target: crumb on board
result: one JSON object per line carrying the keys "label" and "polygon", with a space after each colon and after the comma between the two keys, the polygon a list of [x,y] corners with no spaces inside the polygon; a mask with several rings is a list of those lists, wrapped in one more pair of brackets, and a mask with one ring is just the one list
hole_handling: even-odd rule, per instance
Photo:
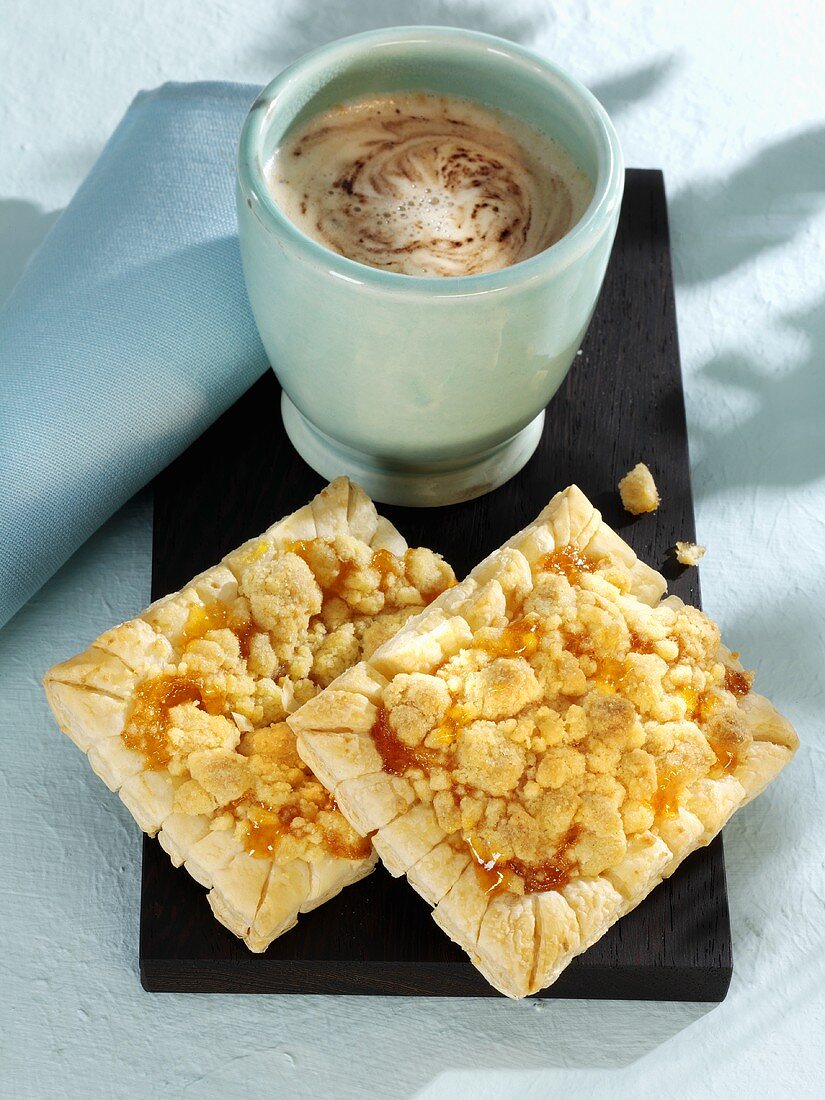
{"label": "crumb on board", "polygon": [[622,502],[625,510],[634,515],[652,512],[657,509],[660,503],[660,497],[652,475],[648,467],[642,463],[638,464],[620,480],[618,487]]}
{"label": "crumb on board", "polygon": [[675,545],[675,549],[677,561],[682,565],[687,566],[696,566],[699,562],[706,552],[706,547],[685,541],[677,541]]}

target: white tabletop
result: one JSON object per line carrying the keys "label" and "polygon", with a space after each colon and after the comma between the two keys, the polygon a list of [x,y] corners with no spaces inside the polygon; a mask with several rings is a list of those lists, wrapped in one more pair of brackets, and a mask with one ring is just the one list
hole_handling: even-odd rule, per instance
{"label": "white tabletop", "polygon": [[140,841],[135,824],[51,721],[38,684],[44,669],[149,600],[151,514],[148,494],[131,501],[0,634],[0,717],[3,733],[0,911],[3,920],[0,1058],[6,1096],[85,1096],[484,1097],[503,1096],[812,1097],[825,1095],[825,822],[821,715],[825,675],[822,575],[825,562],[825,280],[823,269],[825,162],[821,45],[825,24],[815,4],[750,3],[482,2],[475,0],[180,0],[53,0],[46,6],[6,0],[0,37],[0,297],[9,291],[29,255],[78,185],[136,91],[169,80],[223,78],[262,83],[304,50],[347,32],[406,22],[461,24],[515,38],[555,59],[594,88],[616,120],[629,165],[663,167],[668,184],[699,536],[709,549],[701,569],[705,605],[757,674],[757,685],[797,724],[803,746],[789,771],[725,830],[735,965],[731,991],[724,1004],[149,995],[136,977]]}

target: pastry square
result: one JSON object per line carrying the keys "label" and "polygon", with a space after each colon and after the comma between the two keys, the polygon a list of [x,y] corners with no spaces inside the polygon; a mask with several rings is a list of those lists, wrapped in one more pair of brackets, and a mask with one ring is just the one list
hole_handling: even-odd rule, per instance
{"label": "pastry square", "polygon": [[798,744],[795,732],[767,700],[751,691],[752,677],[721,643],[718,627],[705,615],[674,597],[663,599],[666,581],[633,553],[575,486],[556,495],[541,515],[369,656],[288,717],[301,757],[329,789],[352,827],[371,838],[391,874],[403,875],[433,907],[434,920],[462,947],[496,990],[520,998],[550,985],[574,956],[587,949],[698,847],[709,843],[736,809],[758,794],[791,758]]}
{"label": "pastry square", "polygon": [[86,754],[93,769],[120,796],[142,830],[157,837],[176,867],[182,864],[209,892],[208,899],[215,916],[254,951],[261,951],[309,911],[370,872],[377,861],[371,843],[350,826],[327,791],[297,755],[294,735],[284,719],[359,659],[367,656],[430,600],[455,582],[451,568],[428,549],[409,549],[401,535],[376,509],[364,492],[341,477],[327,487],[312,502],[226,556],[223,561],[133,619],[102,634],[83,653],[50,669],[44,680],[47,698],[60,726]]}

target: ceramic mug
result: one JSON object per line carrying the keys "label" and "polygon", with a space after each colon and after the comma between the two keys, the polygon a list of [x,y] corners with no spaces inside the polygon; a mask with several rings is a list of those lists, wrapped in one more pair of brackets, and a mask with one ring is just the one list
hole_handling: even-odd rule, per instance
{"label": "ceramic mug", "polygon": [[[586,89],[552,63],[508,41],[462,29],[413,27],[375,31],[336,41],[309,54],[282,72],[258,97],[244,125],[239,149],[238,209],[241,252],[249,298],[263,344],[282,387],[282,413],[286,431],[301,456],[326,479],[346,473],[379,502],[408,505],[442,505],[473,498],[502,484],[525,466],[539,442],[547,404],[569,370],[595,307],[617,226],[624,181],[623,161],[616,133],[604,109]],[[286,134],[329,106],[367,94],[418,90],[465,97],[514,115],[559,140],[596,184],[593,198],[581,220],[551,248],[501,271],[458,277],[417,277],[376,269],[343,257],[303,234],[279,209],[267,188],[263,167]]]}

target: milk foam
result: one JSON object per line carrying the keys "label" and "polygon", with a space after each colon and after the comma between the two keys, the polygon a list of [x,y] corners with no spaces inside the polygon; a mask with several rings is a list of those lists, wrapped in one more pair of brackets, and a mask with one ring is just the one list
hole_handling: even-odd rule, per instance
{"label": "milk foam", "polygon": [[593,183],[558,142],[515,118],[460,98],[418,93],[371,96],[333,108],[313,118],[278,148],[266,167],[267,184],[278,206],[304,233],[341,255],[377,268],[418,276],[461,276],[502,269],[541,252],[564,236],[580,219],[593,196]]}

